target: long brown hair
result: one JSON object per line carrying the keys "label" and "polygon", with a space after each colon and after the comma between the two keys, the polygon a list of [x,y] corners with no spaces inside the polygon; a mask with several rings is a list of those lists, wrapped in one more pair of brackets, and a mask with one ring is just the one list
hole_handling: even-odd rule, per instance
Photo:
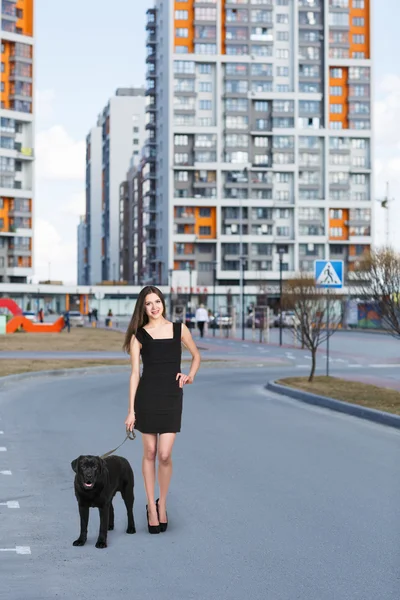
{"label": "long brown hair", "polygon": [[161,299],[163,306],[163,317],[166,318],[166,308],[164,296],[158,288],[154,286],[146,286],[141,291],[137,300],[133,314],[126,332],[123,350],[130,355],[130,345],[132,336],[136,334],[139,328],[144,327],[149,321],[148,317],[145,310],[145,300],[148,295],[154,293]]}

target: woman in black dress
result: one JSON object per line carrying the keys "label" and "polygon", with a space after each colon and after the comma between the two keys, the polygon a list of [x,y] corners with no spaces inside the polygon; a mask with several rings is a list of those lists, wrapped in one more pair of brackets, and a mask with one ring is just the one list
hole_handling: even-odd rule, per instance
{"label": "woman in black dress", "polygon": [[[176,435],[181,429],[183,386],[192,383],[200,365],[200,354],[186,325],[179,323],[171,323],[166,318],[166,310],[164,298],[160,290],[152,286],[147,286],[141,291],[130,323],[127,330],[124,347],[131,357],[132,370],[130,380],[129,407],[125,425],[131,431],[133,427],[142,433],[143,451],[142,468],[147,499],[147,512],[148,528],[150,533],[158,533],[167,529],[167,522],[166,500],[172,472],[171,454]],[[192,355],[191,367],[188,375],[181,373],[181,345],[182,341]],[[158,453],[158,480],[160,491],[160,498],[155,503],[155,465]],[[140,355],[142,356],[143,371],[140,377]]]}

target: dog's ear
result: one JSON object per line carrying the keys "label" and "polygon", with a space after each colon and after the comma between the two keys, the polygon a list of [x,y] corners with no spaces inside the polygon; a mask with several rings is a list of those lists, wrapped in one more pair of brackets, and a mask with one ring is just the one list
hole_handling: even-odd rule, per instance
{"label": "dog's ear", "polygon": [[74,459],[71,463],[72,470],[76,473],[77,473],[77,468],[78,462],[80,458],[79,456],[78,458]]}

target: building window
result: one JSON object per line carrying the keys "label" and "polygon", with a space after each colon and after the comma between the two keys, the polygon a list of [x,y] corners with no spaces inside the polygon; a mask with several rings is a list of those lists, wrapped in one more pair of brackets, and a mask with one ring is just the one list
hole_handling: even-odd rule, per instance
{"label": "building window", "polygon": [[198,66],[198,70],[200,74],[211,74],[212,72],[212,65],[208,63],[200,63]]}
{"label": "building window", "polygon": [[365,7],[365,0],[353,0],[352,4],[354,9],[364,9]]}
{"label": "building window", "polygon": [[279,24],[288,24],[289,22],[289,15],[286,13],[277,13],[276,16],[276,22]]}
{"label": "building window", "polygon": [[204,235],[208,236],[211,235],[211,227],[209,226],[200,226],[199,229],[199,233],[200,235]]}
{"label": "building window", "polygon": [[178,60],[180,61],[174,61],[174,72],[177,73],[195,74],[195,63],[191,61],[182,61]]}
{"label": "building window", "polygon": [[216,50],[217,48],[215,44],[208,44],[196,43],[195,46],[195,53],[197,54],[201,54],[212,55],[216,54]]}
{"label": "building window", "polygon": [[210,93],[212,92],[212,83],[210,82],[206,82],[200,81],[199,84],[199,92]]}
{"label": "building window", "polygon": [[342,105],[337,103],[335,104],[331,104],[330,107],[330,112],[334,114],[341,114],[343,109]]}
{"label": "building window", "polygon": [[187,135],[175,135],[174,141],[175,145],[180,146],[187,146],[189,142],[189,139]]}
{"label": "building window", "polygon": [[330,95],[333,96],[342,96],[343,94],[343,90],[342,86],[331,86],[330,89]]}
{"label": "building window", "polygon": [[355,34],[351,37],[353,37],[353,43],[356,44],[364,44],[365,42],[365,36],[361,34]]}
{"label": "building window", "polygon": [[200,100],[199,103],[199,109],[202,110],[211,110],[212,108],[212,101],[210,100]]}
{"label": "building window", "polygon": [[188,172],[186,171],[175,171],[175,177],[174,175],[175,181],[183,182],[187,182],[188,180]]}
{"label": "building window", "polygon": [[206,207],[202,207],[199,209],[199,213],[200,217],[211,217],[211,208]]}
{"label": "building window", "polygon": [[329,15],[329,25],[332,26],[338,26],[349,27],[349,14],[346,12],[330,12]]}
{"label": "building window", "polygon": [[278,31],[277,34],[277,41],[289,41],[289,32],[287,31]]}
{"label": "building window", "polygon": [[365,23],[365,21],[363,17],[353,17],[352,22],[353,26],[358,27],[364,27]]}
{"label": "building window", "polygon": [[176,10],[175,13],[175,19],[178,20],[187,20],[188,18],[188,11],[186,10]]}
{"label": "building window", "polygon": [[276,58],[279,59],[288,59],[289,57],[289,50],[287,49],[277,49],[276,52]]}
{"label": "building window", "polygon": [[175,156],[175,163],[178,164],[188,164],[189,162],[189,157],[188,153],[176,153]]}
{"label": "building window", "polygon": [[188,38],[188,28],[176,28],[175,34],[176,38]]}

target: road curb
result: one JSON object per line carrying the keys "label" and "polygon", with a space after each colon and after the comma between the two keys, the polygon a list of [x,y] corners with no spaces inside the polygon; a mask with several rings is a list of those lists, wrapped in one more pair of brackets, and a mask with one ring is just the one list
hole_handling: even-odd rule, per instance
{"label": "road curb", "polygon": [[113,372],[124,371],[129,371],[131,367],[128,365],[104,365],[102,366],[97,366],[80,368],[60,369],[44,371],[35,371],[22,373],[0,377],[0,388],[10,383],[22,381],[27,379],[43,377],[61,377],[69,375],[81,375],[92,374],[100,371],[102,372],[109,371]]}
{"label": "road curb", "polygon": [[321,396],[279,384],[274,381],[269,381],[265,387],[271,391],[300,401],[309,404],[319,406],[374,422],[380,424],[400,429],[400,416],[373,409],[368,408],[353,404],[340,401],[329,397]]}

